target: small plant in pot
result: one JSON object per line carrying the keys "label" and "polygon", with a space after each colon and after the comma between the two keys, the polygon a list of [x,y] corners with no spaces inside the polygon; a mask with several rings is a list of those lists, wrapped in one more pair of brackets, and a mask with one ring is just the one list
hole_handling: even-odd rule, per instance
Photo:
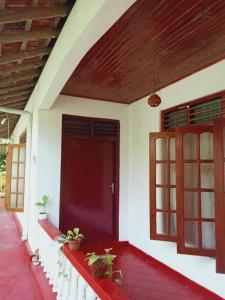
{"label": "small plant in pot", "polygon": [[39,260],[39,249],[36,249],[33,255],[31,256],[32,260],[32,264],[35,265],[39,265],[40,261]]}
{"label": "small plant in pot", "polygon": [[87,255],[88,264],[90,267],[92,272],[92,276],[96,278],[101,278],[105,276],[106,268],[106,266],[104,258],[98,255],[94,252],[90,253],[85,254]]}
{"label": "small plant in pot", "polygon": [[116,257],[116,255],[111,254],[112,247],[108,249],[104,249],[105,253],[106,254],[98,255],[94,252],[85,254],[87,255],[88,264],[91,268],[92,272],[92,276],[96,278],[108,277],[108,278],[112,279],[115,272],[120,272],[121,275],[121,271],[113,271],[113,268],[114,260]]}
{"label": "small plant in pot", "polygon": [[80,247],[80,245],[83,239],[85,238],[83,234],[80,233],[80,229],[79,228],[75,228],[67,231],[67,235],[63,234],[56,237],[55,240],[59,243],[63,245],[67,243],[69,244],[69,249],[72,251],[78,251]]}
{"label": "small plant in pot", "polygon": [[41,200],[41,201],[35,203],[36,206],[40,209],[38,219],[41,220],[45,220],[49,217],[48,216],[45,210],[46,205],[49,203],[49,197],[48,195],[44,195]]}
{"label": "small plant in pot", "polygon": [[68,242],[70,250],[73,251],[78,251],[80,247],[81,242],[84,238],[84,235],[80,233],[80,229],[79,228],[75,228],[67,231],[66,240]]}

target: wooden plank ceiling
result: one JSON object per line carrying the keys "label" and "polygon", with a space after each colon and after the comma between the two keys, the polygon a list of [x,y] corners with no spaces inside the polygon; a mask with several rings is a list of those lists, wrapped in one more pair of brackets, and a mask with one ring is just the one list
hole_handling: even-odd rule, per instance
{"label": "wooden plank ceiling", "polygon": [[225,58],[225,0],[138,0],[91,49],[82,60],[63,89],[62,94],[95,99],[126,103],[131,103],[153,92],[154,64],[155,59],[155,72],[156,90],[160,89],[215,63]]}
{"label": "wooden plank ceiling", "polygon": [[[58,36],[75,1],[65,0],[0,0],[0,106],[4,106],[23,110],[32,92]],[[8,122],[5,122],[4,125],[0,124],[0,138],[8,137]],[[9,115],[10,131],[10,135],[13,130],[17,122],[19,117],[15,115]],[[0,122],[7,116],[0,112]]]}

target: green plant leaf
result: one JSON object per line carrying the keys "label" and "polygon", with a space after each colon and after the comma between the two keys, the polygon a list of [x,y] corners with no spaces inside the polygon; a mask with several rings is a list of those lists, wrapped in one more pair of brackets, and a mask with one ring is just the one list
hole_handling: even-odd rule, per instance
{"label": "green plant leaf", "polygon": [[72,230],[68,230],[67,232],[67,236],[73,237],[74,236],[74,232]]}
{"label": "green plant leaf", "polygon": [[106,275],[111,278],[113,274],[114,273],[110,270],[109,270],[105,272],[105,276]]}
{"label": "green plant leaf", "polygon": [[74,228],[73,231],[75,235],[78,235],[79,233],[79,228]]}
{"label": "green plant leaf", "polygon": [[2,172],[6,171],[6,154],[0,154],[0,171]]}
{"label": "green plant leaf", "polygon": [[44,206],[43,203],[39,202],[36,202],[35,205],[40,207]]}
{"label": "green plant leaf", "polygon": [[88,257],[88,265],[90,266],[97,262],[99,258],[99,256],[95,254],[92,254],[92,255]]}

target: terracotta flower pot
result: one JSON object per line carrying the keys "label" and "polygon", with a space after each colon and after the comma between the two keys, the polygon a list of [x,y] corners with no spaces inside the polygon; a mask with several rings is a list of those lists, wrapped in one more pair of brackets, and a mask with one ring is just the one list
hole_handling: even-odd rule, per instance
{"label": "terracotta flower pot", "polygon": [[91,264],[92,275],[93,277],[98,278],[103,278],[105,275],[106,270],[106,266],[104,262],[102,260],[98,260],[97,262],[92,265]]}
{"label": "terracotta flower pot", "polygon": [[80,247],[81,241],[82,240],[72,240],[68,242],[69,246],[69,249],[72,251],[78,251]]}

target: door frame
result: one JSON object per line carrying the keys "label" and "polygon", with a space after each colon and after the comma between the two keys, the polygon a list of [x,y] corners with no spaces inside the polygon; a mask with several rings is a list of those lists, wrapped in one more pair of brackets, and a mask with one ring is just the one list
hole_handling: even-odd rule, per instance
{"label": "door frame", "polygon": [[[63,201],[63,179],[62,181],[64,170],[64,163],[65,159],[64,152],[64,141],[66,136],[77,139],[95,140],[106,141],[110,141],[114,143],[114,159],[115,193],[113,197],[113,212],[112,216],[113,220],[112,219],[113,225],[113,235],[115,240],[119,240],[119,194],[120,190],[119,185],[120,158],[120,124],[119,120],[102,118],[86,117],[75,115],[62,114],[62,123],[61,156],[61,166],[60,189],[60,200],[59,223],[59,228],[62,228],[63,220],[63,212],[64,208]],[[100,137],[75,134],[76,133],[66,133],[64,126],[64,120],[69,120],[67,119],[72,119],[89,120],[93,122],[96,121],[101,121],[105,122],[109,121],[115,123],[117,129],[117,133],[116,137]],[[93,134],[93,129],[92,132]]]}

